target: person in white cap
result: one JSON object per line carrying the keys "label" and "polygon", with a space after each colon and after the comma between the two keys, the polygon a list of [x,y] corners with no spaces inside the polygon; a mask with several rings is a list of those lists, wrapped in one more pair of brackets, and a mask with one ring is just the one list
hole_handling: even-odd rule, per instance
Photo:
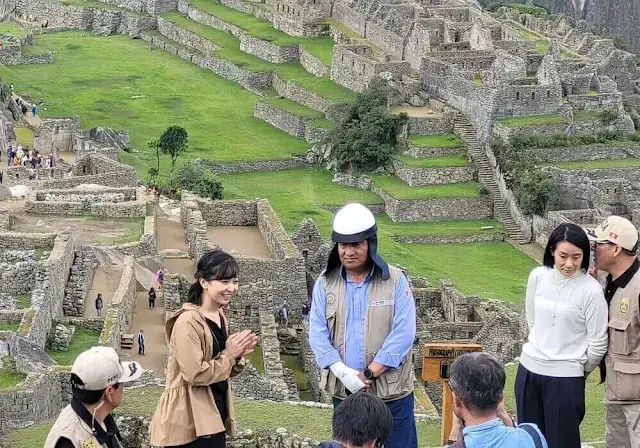
{"label": "person in white cap", "polygon": [[74,362],[71,372],[72,401],[62,411],[49,433],[43,448],[121,448],[121,438],[118,429],[110,412],[119,406],[123,395],[124,383],[136,380],[143,374],[143,368],[136,362],[121,362],[117,353],[112,347],[98,346],[90,349],[80,354]]}
{"label": "person in white cap", "polygon": [[393,427],[385,444],[385,448],[417,448],[417,436],[413,410],[414,406],[413,384],[414,376],[411,349],[416,335],[416,316],[414,300],[407,280],[402,271],[387,264],[377,252],[377,226],[373,215],[364,205],[352,203],[345,206],[337,212],[333,224],[332,240],[336,243],[329,257],[326,269],[314,285],[312,308],[310,314],[309,342],[318,364],[325,372],[324,389],[333,396],[334,409],[349,395],[363,389],[374,393],[385,402],[393,416]]}
{"label": "person in white cap", "polygon": [[640,266],[636,253],[638,246],[638,232],[635,226],[627,219],[617,216],[609,216],[598,228],[586,230],[594,244],[594,275],[599,270],[605,271],[609,274],[606,279],[605,298],[609,306],[609,344],[608,351],[601,366],[601,379],[606,382],[605,404],[606,416],[606,428],[605,443],[607,447],[624,448],[640,448],[640,274],[639,270]]}

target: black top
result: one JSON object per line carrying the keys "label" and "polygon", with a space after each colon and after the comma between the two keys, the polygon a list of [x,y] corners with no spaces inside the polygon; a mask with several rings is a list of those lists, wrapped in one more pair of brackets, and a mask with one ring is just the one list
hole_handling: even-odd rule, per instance
{"label": "black top", "polygon": [[[636,258],[633,263],[624,273],[614,280],[611,274],[608,275],[606,280],[605,297],[608,306],[609,306],[614,295],[619,288],[625,288],[640,268],[640,261]],[[600,363],[600,372],[601,382],[606,381],[606,371],[604,357]]]}
{"label": "black top", "polygon": [[154,291],[149,291],[149,298],[152,299],[156,299],[156,292]]}
{"label": "black top", "polygon": [[[224,318],[221,315],[220,319],[221,325],[219,326],[210,319],[206,319],[208,325],[211,331],[214,340],[213,349],[213,358],[218,357],[223,350],[225,350],[226,346],[227,332],[225,326]],[[227,380],[224,380],[210,385],[215,401],[223,421],[224,422],[228,416],[228,412],[226,402],[226,397],[229,386]]]}

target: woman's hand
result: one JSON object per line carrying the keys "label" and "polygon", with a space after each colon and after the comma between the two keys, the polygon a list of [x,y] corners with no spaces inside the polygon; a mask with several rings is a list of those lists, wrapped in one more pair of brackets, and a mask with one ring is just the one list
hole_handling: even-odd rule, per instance
{"label": "woman's hand", "polygon": [[226,349],[234,358],[238,358],[242,357],[247,350],[252,350],[257,343],[257,336],[250,330],[245,330],[240,332],[232,334],[226,341]]}
{"label": "woman's hand", "polygon": [[258,337],[253,332],[252,334],[254,338],[252,342],[247,346],[245,350],[241,356],[244,357],[252,353],[254,350],[258,342]]}

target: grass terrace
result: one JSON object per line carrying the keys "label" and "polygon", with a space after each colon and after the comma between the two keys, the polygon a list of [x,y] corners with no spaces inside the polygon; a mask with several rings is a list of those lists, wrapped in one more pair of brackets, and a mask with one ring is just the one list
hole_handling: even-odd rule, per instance
{"label": "grass terrace", "polygon": [[317,77],[308,72],[299,63],[274,64],[244,52],[240,50],[239,40],[231,34],[198,23],[176,12],[162,14],[163,18],[179,26],[195,33],[215,43],[221,47],[216,53],[220,57],[245,69],[256,72],[274,72],[286,80],[293,81],[325,98],[335,101],[344,101],[355,97],[355,93],[335,83],[328,77]]}
{"label": "grass terrace", "polygon": [[455,147],[464,147],[464,142],[458,135],[450,133],[443,133],[445,134],[423,135],[411,135],[407,138],[407,142],[414,146],[419,147],[448,148]]}
{"label": "grass terrace", "polygon": [[475,182],[468,182],[418,187],[411,187],[401,180],[394,176],[379,174],[369,174],[368,176],[372,179],[375,185],[384,190],[392,196],[398,199],[420,199],[433,198],[456,197],[476,197],[480,196],[480,185]]}
{"label": "grass terrace", "polygon": [[4,21],[0,23],[0,34],[10,34],[17,37],[22,37],[28,35],[28,30],[19,26],[19,25],[13,22],[8,22]]}
{"label": "grass terrace", "polygon": [[[395,223],[385,214],[376,216],[377,223],[379,228],[389,235],[418,236],[442,236],[446,235],[455,236],[466,236],[475,234],[480,232],[497,233],[505,231],[503,224],[496,220],[490,219],[457,221],[417,222]],[[482,230],[483,227],[493,227],[489,229]]]}
{"label": "grass terrace", "polygon": [[33,146],[33,130],[29,128],[21,127],[15,127],[14,130],[16,134],[17,143],[18,145],[29,146],[31,149]]}
{"label": "grass terrace", "polygon": [[[0,75],[5,82],[14,84],[16,92],[35,100],[45,102],[40,108],[43,117],[80,116],[82,127],[106,126],[117,129],[126,129],[130,134],[131,146],[141,153],[121,153],[121,160],[137,167],[141,176],[145,179],[148,167],[156,165],[155,152],[147,148],[148,141],[159,136],[167,127],[176,124],[185,127],[189,133],[189,148],[187,153],[179,159],[178,164],[197,157],[208,158],[218,162],[238,162],[286,159],[306,152],[308,144],[253,117],[254,104],[259,97],[236,84],[163,51],[148,51],[146,42],[119,35],[98,37],[80,31],[35,35],[36,43],[55,52],[54,64],[0,66]],[[169,170],[170,160],[164,155],[161,159],[161,171],[166,174]],[[25,131],[19,131],[19,137],[27,140],[33,137]]]}
{"label": "grass terrace", "polygon": [[16,371],[15,366],[15,359],[10,356],[5,356],[0,359],[0,363],[3,367],[0,368],[0,391],[13,388],[25,379],[27,376]]}
{"label": "grass terrace", "polygon": [[550,114],[548,115],[537,115],[519,116],[509,117],[498,120],[501,123],[508,126],[517,127],[523,127],[545,125],[563,124],[567,123],[567,119],[564,116],[556,114]]}
{"label": "grass terrace", "polygon": [[298,44],[308,52],[319,59],[329,67],[331,63],[334,42],[330,37],[299,37],[291,36],[283,32],[276,30],[270,22],[264,19],[258,18],[250,14],[244,13],[223,5],[217,1],[211,0],[189,0],[186,2],[205,12],[246,30],[251,36],[265,40],[278,45],[294,45]]}
{"label": "grass terrace", "polygon": [[415,168],[427,168],[450,167],[464,167],[470,165],[466,156],[461,154],[459,155],[436,157],[414,158],[414,157],[399,155],[393,157],[406,165]]}
{"label": "grass terrace", "polygon": [[640,159],[636,158],[626,158],[624,159],[601,159],[590,161],[580,161],[556,163],[552,165],[556,167],[569,170],[586,169],[605,169],[628,168],[635,168],[640,167]]}
{"label": "grass terrace", "polygon": [[65,366],[71,366],[78,355],[89,348],[98,344],[98,340],[100,335],[100,331],[92,330],[77,326],[75,332],[69,344],[68,351],[64,352],[60,351],[55,351],[47,348],[46,350],[49,355],[55,360],[57,364]]}
{"label": "grass terrace", "polygon": [[17,332],[19,325],[19,323],[0,323],[0,331],[8,331]]}
{"label": "grass terrace", "polygon": [[45,48],[38,46],[33,45],[35,46],[22,46],[21,49],[21,53],[24,55],[34,55],[47,53],[49,50]]}
{"label": "grass terrace", "polygon": [[329,129],[334,127],[333,123],[326,119],[323,113],[307,107],[286,98],[276,96],[274,97],[269,97],[261,101],[278,108],[286,111],[292,114],[305,119],[314,126]]}
{"label": "grass terrace", "polygon": [[326,21],[327,24],[334,27],[351,39],[356,41],[361,44],[369,45],[377,56],[383,53],[382,49],[377,46],[367,39],[363,38],[363,37],[356,33],[347,26],[338,21],[334,17],[329,17]]}

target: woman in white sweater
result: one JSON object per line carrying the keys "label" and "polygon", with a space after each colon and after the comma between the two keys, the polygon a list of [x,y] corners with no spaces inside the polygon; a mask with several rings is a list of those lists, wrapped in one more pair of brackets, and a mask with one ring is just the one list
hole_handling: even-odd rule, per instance
{"label": "woman in white sweater", "polygon": [[590,243],[584,230],[575,224],[561,224],[552,233],[544,253],[543,266],[534,269],[529,276],[526,294],[526,315],[529,332],[528,341],[523,347],[516,379],[515,390],[518,418],[519,422],[536,423],[544,435],[550,448],[580,448],[579,426],[585,415],[585,379],[597,366],[607,351],[608,343],[608,310],[601,285],[588,272],[590,256]]}

